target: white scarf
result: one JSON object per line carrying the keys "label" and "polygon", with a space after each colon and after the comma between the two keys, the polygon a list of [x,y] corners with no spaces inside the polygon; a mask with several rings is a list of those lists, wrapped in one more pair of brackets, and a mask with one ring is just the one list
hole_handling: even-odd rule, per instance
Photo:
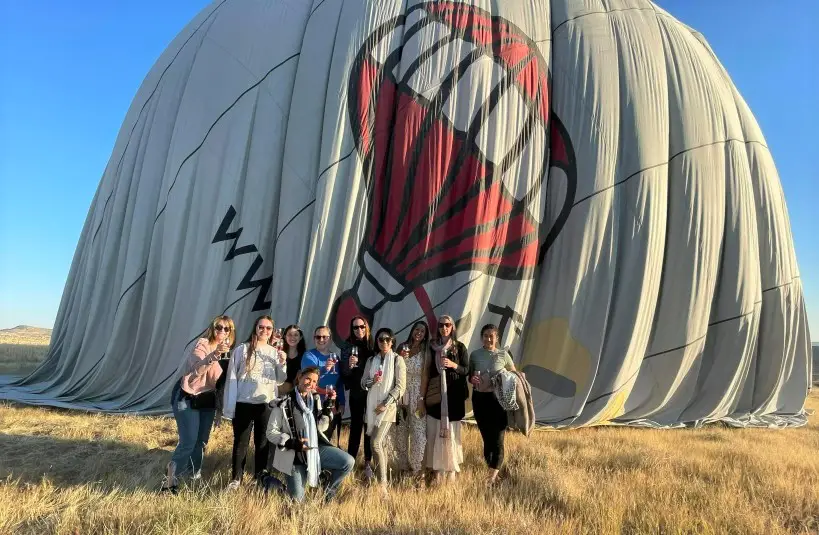
{"label": "white scarf", "polygon": [[307,463],[308,486],[317,487],[319,483],[319,476],[321,472],[317,427],[313,411],[314,405],[314,398],[312,394],[308,395],[308,402],[306,402],[300,393],[296,391],[295,396],[297,404],[302,413],[302,418],[305,425],[304,433],[306,436],[293,437],[299,439],[304,438],[308,439],[307,446],[311,449],[305,450],[305,455]]}
{"label": "white scarf", "polygon": [[365,417],[365,421],[367,425],[366,434],[372,436],[380,425],[387,411],[382,412],[379,414],[375,412],[376,407],[385,400],[394,383],[394,365],[396,356],[391,350],[382,361],[382,353],[378,353],[372,357],[368,378],[373,379],[378,370],[375,359],[379,359],[379,366],[383,361],[383,374],[380,382],[372,384],[368,392]]}

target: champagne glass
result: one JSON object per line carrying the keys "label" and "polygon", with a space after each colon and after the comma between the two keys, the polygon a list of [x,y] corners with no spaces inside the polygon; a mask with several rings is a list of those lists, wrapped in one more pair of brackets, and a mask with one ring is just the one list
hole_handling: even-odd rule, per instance
{"label": "champagne glass", "polygon": [[376,377],[382,377],[384,369],[384,366],[383,361],[379,366],[377,371],[376,373]]}
{"label": "champagne glass", "polygon": [[[357,346],[353,346],[351,349],[351,357],[356,357],[356,359],[358,359],[359,351]],[[357,361],[355,364],[350,366],[350,368],[355,368],[359,367]]]}

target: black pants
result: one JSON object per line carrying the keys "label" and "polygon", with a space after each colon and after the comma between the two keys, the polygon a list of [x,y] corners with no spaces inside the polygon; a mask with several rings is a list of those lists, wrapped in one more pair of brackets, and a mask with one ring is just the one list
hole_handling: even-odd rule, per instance
{"label": "black pants", "polygon": [[498,402],[493,393],[486,393],[473,391],[472,400],[474,416],[483,440],[484,448],[484,458],[489,468],[500,469],[504,458],[504,437],[507,424],[507,414]]}
{"label": "black pants", "polygon": [[[351,394],[349,401],[350,415],[350,431],[347,451],[353,458],[357,457],[362,434],[365,430],[364,421],[366,410],[366,405],[367,395],[353,395]],[[370,462],[373,456],[370,436],[365,434],[364,437],[364,454],[365,462]]]}
{"label": "black pants", "polygon": [[266,437],[266,430],[271,410],[267,403],[255,404],[236,402],[234,417],[232,421],[234,437],[232,457],[232,479],[241,481],[244,470],[251,430],[252,428],[255,448],[254,477],[258,477],[264,470],[270,470],[271,461],[269,444]]}

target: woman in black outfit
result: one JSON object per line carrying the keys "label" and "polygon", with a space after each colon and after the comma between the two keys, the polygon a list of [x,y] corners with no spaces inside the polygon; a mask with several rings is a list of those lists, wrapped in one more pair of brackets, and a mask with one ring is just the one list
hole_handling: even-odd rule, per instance
{"label": "woman in black outfit", "polygon": [[472,402],[474,416],[483,440],[484,448],[484,458],[489,469],[487,480],[487,485],[492,485],[497,481],[499,472],[504,460],[504,436],[507,425],[507,414],[496,398],[491,383],[492,377],[504,370],[515,371],[515,367],[509,351],[498,347],[499,333],[497,326],[493,324],[487,324],[481,330],[483,347],[471,353],[469,364],[471,377],[469,382],[473,385]]}
{"label": "woman in black outfit", "polygon": [[283,351],[287,354],[286,369],[286,382],[279,387],[279,395],[281,396],[292,390],[296,380],[296,376],[301,368],[302,357],[307,350],[303,332],[298,325],[293,324],[285,328],[283,335]]}
{"label": "woman in black outfit", "polygon": [[[342,376],[345,386],[349,392],[350,428],[347,451],[353,458],[357,458],[362,433],[364,429],[364,421],[368,392],[361,387],[361,381],[366,363],[374,354],[372,335],[368,321],[363,316],[354,316],[350,324],[350,335],[341,351],[340,366]],[[370,436],[365,434],[364,441],[365,477],[372,480],[373,474],[371,465],[373,456]],[[353,348],[357,348],[358,356],[351,355]]]}

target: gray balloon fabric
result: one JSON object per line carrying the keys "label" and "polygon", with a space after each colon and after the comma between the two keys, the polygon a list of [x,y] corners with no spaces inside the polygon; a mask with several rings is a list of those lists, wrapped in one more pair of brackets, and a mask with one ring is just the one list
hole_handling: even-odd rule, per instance
{"label": "gray balloon fabric", "polygon": [[653,426],[695,425],[720,420],[733,425],[800,426],[811,378],[811,348],[803,296],[784,197],[771,154],[751,112],[702,36],[647,0],[547,0],[525,2],[217,0],[195,18],[167,48],[143,82],[126,117],[89,212],[69,273],[46,361],[27,378],[0,384],[0,397],[31,403],[113,412],[165,413],[181,361],[215,314],[232,315],[242,339],[257,315],[270,312],[279,326],[297,322],[306,329],[329,322],[338,342],[347,336],[351,317],[358,313],[405,336],[413,323],[447,313],[457,318],[458,335],[472,350],[480,346],[480,326],[493,322],[531,383],[538,423],[564,427],[611,423]]}

